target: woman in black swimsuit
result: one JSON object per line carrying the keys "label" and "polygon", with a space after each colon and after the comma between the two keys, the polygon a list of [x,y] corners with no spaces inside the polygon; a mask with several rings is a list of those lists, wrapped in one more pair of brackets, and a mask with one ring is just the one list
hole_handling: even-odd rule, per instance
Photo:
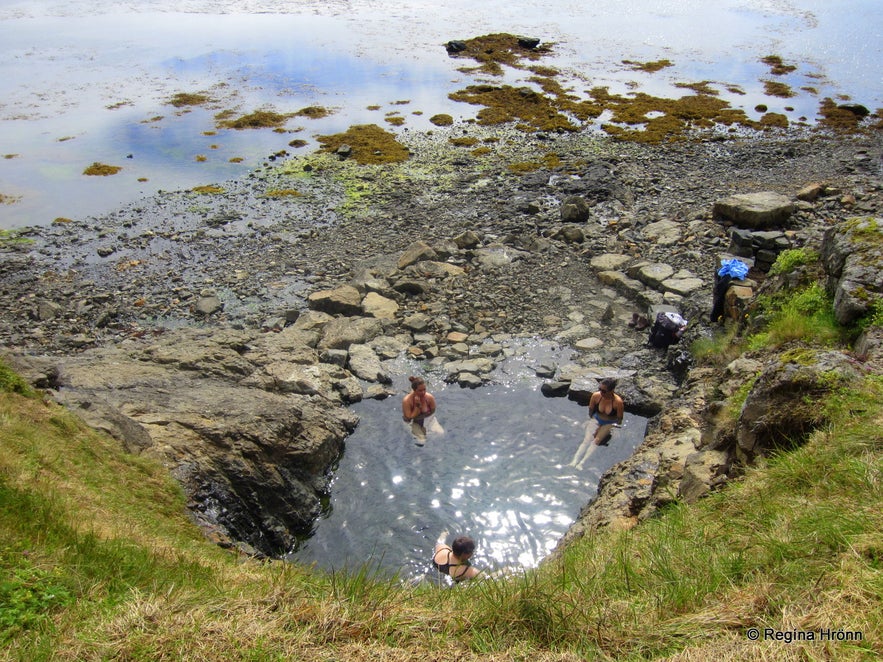
{"label": "woman in black swimsuit", "polygon": [[480,571],[470,565],[469,560],[474,552],[475,544],[472,538],[466,536],[462,536],[455,539],[449,547],[446,542],[447,530],[440,535],[436,544],[432,562],[435,568],[441,573],[450,576],[456,583],[475,577]]}

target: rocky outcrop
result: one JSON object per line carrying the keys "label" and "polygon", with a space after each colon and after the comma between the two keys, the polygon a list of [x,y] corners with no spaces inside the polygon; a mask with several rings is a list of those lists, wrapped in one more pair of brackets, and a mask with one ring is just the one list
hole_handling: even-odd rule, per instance
{"label": "rocky outcrop", "polygon": [[789,450],[803,443],[808,434],[825,422],[824,398],[833,390],[861,376],[862,370],[854,358],[838,351],[818,352],[806,349],[771,358],[761,370],[742,407],[737,421],[736,458],[744,464],[751,464],[757,456],[764,456],[778,450]]}
{"label": "rocky outcrop", "polygon": [[876,217],[859,217],[849,219],[830,228],[826,231],[822,249],[822,256],[828,275],[828,291],[833,294],[836,319],[842,324],[849,324],[875,310],[880,310],[883,296],[883,279],[880,274],[883,261],[883,221]]}
{"label": "rocky outcrop", "polygon": [[[157,457],[182,484],[195,518],[218,542],[243,544],[246,551],[277,556],[289,551],[318,515],[329,485],[329,471],[342,450],[345,437],[355,428],[357,417],[339,404],[356,398],[349,394],[354,389],[361,395],[359,384],[345,370],[320,363],[314,349],[295,333],[284,343],[276,334],[200,329],[185,329],[129,345],[97,349],[61,358],[10,357],[17,368],[33,382],[47,385],[56,399],[94,426],[116,437],[130,452]],[[314,373],[298,381],[289,375],[300,369]]]}

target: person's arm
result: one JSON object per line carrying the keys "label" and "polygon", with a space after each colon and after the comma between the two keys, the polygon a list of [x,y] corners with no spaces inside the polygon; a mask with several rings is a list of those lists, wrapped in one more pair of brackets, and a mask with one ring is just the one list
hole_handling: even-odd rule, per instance
{"label": "person's arm", "polygon": [[416,415],[413,411],[413,398],[410,394],[406,395],[402,402],[402,407],[403,419],[407,422],[411,422]]}
{"label": "person's arm", "polygon": [[617,425],[622,425],[624,416],[624,402],[621,397],[617,396],[615,402],[617,417]]}
{"label": "person's arm", "polygon": [[439,534],[439,535],[436,541],[434,549],[434,554],[433,559],[437,555],[438,551],[443,548],[448,546],[446,542],[447,537],[449,533],[446,529]]}
{"label": "person's arm", "polygon": [[601,393],[597,392],[592,394],[588,403],[589,417],[594,416],[600,399],[600,394]]}
{"label": "person's arm", "polygon": [[428,393],[425,396],[428,406],[429,410],[428,415],[433,415],[436,410],[436,404],[435,397]]}
{"label": "person's arm", "polygon": [[452,574],[452,578],[454,578],[458,581],[463,581],[474,578],[480,573],[480,570],[473,566],[468,566],[463,572],[457,573]]}

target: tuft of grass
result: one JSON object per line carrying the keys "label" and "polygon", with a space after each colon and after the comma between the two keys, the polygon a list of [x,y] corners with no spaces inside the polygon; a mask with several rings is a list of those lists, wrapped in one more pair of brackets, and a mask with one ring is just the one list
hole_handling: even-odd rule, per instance
{"label": "tuft of grass", "polygon": [[[765,331],[755,334],[748,339],[748,348],[753,349],[761,349],[765,347],[780,347],[787,343],[796,341],[828,347],[834,346],[843,341],[848,330],[842,327],[836,320],[833,308],[833,302],[820,283],[817,281],[803,288],[777,295],[778,302],[760,300],[761,306],[774,311]],[[791,296],[785,300],[781,298]]]}
{"label": "tuft of grass", "polygon": [[787,249],[781,252],[770,269],[769,274],[773,276],[792,273],[799,267],[817,263],[819,259],[819,255],[817,251],[803,247],[805,248]]}
{"label": "tuft of grass", "polygon": [[15,372],[4,362],[0,359],[0,392],[11,393],[16,393],[28,397],[35,397],[36,393],[24,379]]}
{"label": "tuft of grass", "polygon": [[728,324],[723,330],[712,335],[699,337],[690,344],[689,350],[694,360],[700,365],[723,367],[738,357],[744,349],[744,341],[738,334],[739,328],[734,324]]}
{"label": "tuft of grass", "polygon": [[200,106],[209,103],[213,101],[209,95],[201,93],[194,93],[178,92],[169,99],[168,103],[173,106],[178,108],[190,106]]}

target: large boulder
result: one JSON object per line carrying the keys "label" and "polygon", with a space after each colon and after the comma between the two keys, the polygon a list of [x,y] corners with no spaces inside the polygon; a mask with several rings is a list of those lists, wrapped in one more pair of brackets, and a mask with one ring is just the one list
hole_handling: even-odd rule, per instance
{"label": "large boulder", "polygon": [[383,328],[379,319],[368,317],[357,317],[353,318],[341,317],[332,320],[324,325],[321,338],[318,344],[318,349],[348,349],[351,344],[365,344],[381,334]]}
{"label": "large boulder", "polygon": [[713,212],[715,217],[730,221],[742,227],[757,229],[763,229],[777,226],[787,222],[794,211],[794,205],[790,198],[774,192],[761,192],[733,195],[715,202]]}
{"label": "large boulder", "polygon": [[590,217],[590,205],[583,197],[577,196],[569,196],[562,201],[560,208],[560,213],[561,221],[566,224],[581,224],[587,222]]}
{"label": "large boulder", "polygon": [[380,359],[370,346],[362,344],[354,344],[349,347],[348,360],[348,367],[351,372],[358,377],[367,381],[389,384],[392,380],[382,366]]}
{"label": "large boulder", "polygon": [[309,295],[308,304],[311,309],[333,314],[338,314],[350,316],[360,315],[362,312],[360,292],[354,287],[350,285],[345,285],[334,289],[318,291]]}

